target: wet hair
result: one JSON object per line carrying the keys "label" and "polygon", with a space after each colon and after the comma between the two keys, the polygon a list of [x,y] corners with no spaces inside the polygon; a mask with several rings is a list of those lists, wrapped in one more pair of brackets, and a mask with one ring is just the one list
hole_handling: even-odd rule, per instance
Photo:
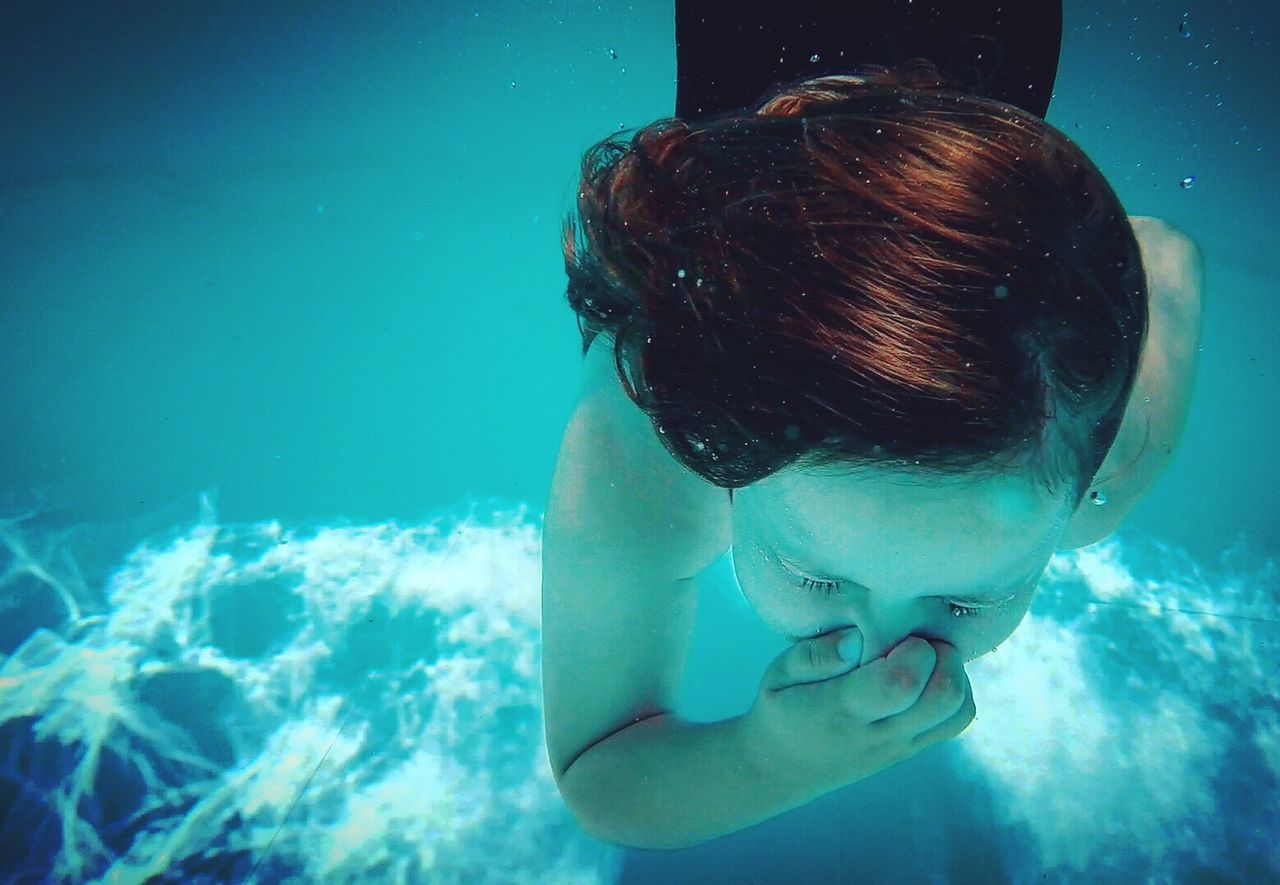
{"label": "wet hair", "polygon": [[787,467],[851,472],[872,464],[911,473],[986,476],[1027,468],[1051,494],[1069,488],[1078,504],[1115,438],[1132,389],[1147,328],[1147,290],[1138,244],[1117,195],[1078,146],[1043,120],[1008,104],[971,94],[942,79],[931,62],[917,58],[895,69],[874,66],[786,85],[750,108],[689,122],[667,117],[635,132],[614,134],[585,151],[576,207],[562,227],[568,301],[578,318],[585,354],[600,331],[612,337],[616,370],[626,393],[650,418],[664,447],[687,468],[721,488],[743,487]]}

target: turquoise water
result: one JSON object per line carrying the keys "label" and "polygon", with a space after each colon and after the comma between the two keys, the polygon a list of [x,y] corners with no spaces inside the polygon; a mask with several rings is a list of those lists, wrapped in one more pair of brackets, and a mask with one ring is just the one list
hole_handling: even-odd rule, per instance
{"label": "turquoise water", "polygon": [[[305,11],[228,2],[209,6],[8,4],[0,14],[0,67],[6,103],[0,195],[0,368],[7,426],[0,463],[0,881],[854,881],[1257,881],[1280,877],[1280,731],[1275,479],[1276,237],[1275,8],[1265,4],[1067,3],[1062,61],[1048,120],[1079,142],[1111,180],[1130,213],[1165,217],[1199,242],[1206,259],[1204,351],[1189,426],[1170,468],[1116,536],[1054,559],[1027,620],[998,651],[968,666],[979,716],[961,738],[763,825],[682,852],[629,851],[584,837],[560,804],[542,752],[538,672],[540,527],[559,438],[575,395],[580,339],[563,295],[558,222],[571,205],[580,153],[603,135],[672,113],[676,88],[671,5],[552,2],[354,4]],[[780,643],[741,602],[725,560],[706,574],[681,713],[708,720],[742,712]]]}

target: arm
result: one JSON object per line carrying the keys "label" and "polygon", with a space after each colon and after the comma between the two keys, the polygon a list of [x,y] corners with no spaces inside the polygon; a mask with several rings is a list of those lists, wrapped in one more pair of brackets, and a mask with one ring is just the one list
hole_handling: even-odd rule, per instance
{"label": "arm", "polygon": [[642,492],[656,480],[633,475],[635,451],[615,438],[598,399],[580,404],[567,428],[555,474],[543,535],[543,703],[549,759],[561,794],[582,829],[601,840],[650,849],[685,847],[747,827],[820,796],[756,760],[744,731],[745,715],[711,723],[690,723],[670,712],[687,654],[695,614],[696,580],[678,576],[689,553],[690,534],[653,509],[655,499]]}
{"label": "arm", "polygon": [[741,727],[743,716],[707,724],[686,722],[671,712],[691,637],[696,605],[695,569],[723,551],[724,538],[697,526],[716,519],[708,485],[683,471],[654,439],[652,449],[639,443],[650,430],[617,384],[589,385],[566,428],[553,480],[543,535],[543,702],[548,754],[561,795],[582,828],[599,839],[650,849],[687,846],[751,825],[815,798],[752,761]]}
{"label": "arm", "polygon": [[589,749],[573,765],[560,783],[561,792],[585,831],[605,841],[652,850],[688,847],[751,826],[807,803],[841,784],[816,792],[772,768],[755,763],[746,741],[746,715],[711,723],[691,723],[666,712],[627,726]]}

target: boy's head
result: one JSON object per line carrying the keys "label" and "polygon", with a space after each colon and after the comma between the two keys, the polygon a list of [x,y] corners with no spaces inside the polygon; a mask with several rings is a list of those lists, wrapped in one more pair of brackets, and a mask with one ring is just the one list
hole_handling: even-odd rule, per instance
{"label": "boy's head", "polygon": [[[829,563],[883,599],[955,590],[966,580],[1001,582],[1048,560],[1051,528],[1079,504],[1115,438],[1134,382],[1147,327],[1147,290],[1138,244],[1121,204],[1097,168],[1067,136],[1017,107],[968,95],[941,81],[927,62],[803,82],[766,97],[755,109],[696,121],[662,120],[627,139],[610,138],[587,151],[575,220],[568,219],[564,241],[569,301],[578,315],[586,348],[599,330],[611,332],[620,380],[674,458],[707,481],[740,492],[734,519],[735,562],[748,563],[750,545],[766,536],[765,512],[789,505],[797,528]],[[983,557],[961,560],[962,535]],[[838,536],[824,535],[823,509],[841,514],[827,527]],[[839,552],[858,532],[864,547]],[[899,490],[891,476],[916,482]]]}

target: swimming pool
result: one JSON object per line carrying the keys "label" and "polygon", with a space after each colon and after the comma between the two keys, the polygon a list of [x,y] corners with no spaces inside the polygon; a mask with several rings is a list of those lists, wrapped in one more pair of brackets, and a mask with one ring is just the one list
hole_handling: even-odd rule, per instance
{"label": "swimming pool", "polygon": [[[969,666],[979,716],[960,738],[767,823],[691,849],[650,853],[595,842],[576,827],[551,780],[541,733],[539,562],[548,484],[579,373],[578,332],[564,307],[558,224],[572,202],[581,151],[607,133],[645,124],[672,110],[675,60],[670,6],[547,3],[356,5],[306,13],[229,2],[208,9],[15,7],[3,32],[10,163],[4,177],[6,320],[0,327],[7,434],[0,516],[0,871],[6,881],[630,881],[1022,881],[1036,879],[1264,880],[1280,873],[1273,835],[1280,807],[1274,475],[1271,456],[1275,261],[1268,213],[1278,194],[1265,59],[1278,14],[1259,2],[1190,15],[1160,2],[1067,5],[1062,56],[1048,120],[1087,149],[1133,212],[1171,219],[1200,243],[1208,263],[1205,342],[1192,419],[1172,466],[1116,536],[1052,559],[1027,619],[1000,649]],[[757,622],[723,559],[699,577],[699,610],[680,712],[707,721],[741,712],[782,641]]]}

